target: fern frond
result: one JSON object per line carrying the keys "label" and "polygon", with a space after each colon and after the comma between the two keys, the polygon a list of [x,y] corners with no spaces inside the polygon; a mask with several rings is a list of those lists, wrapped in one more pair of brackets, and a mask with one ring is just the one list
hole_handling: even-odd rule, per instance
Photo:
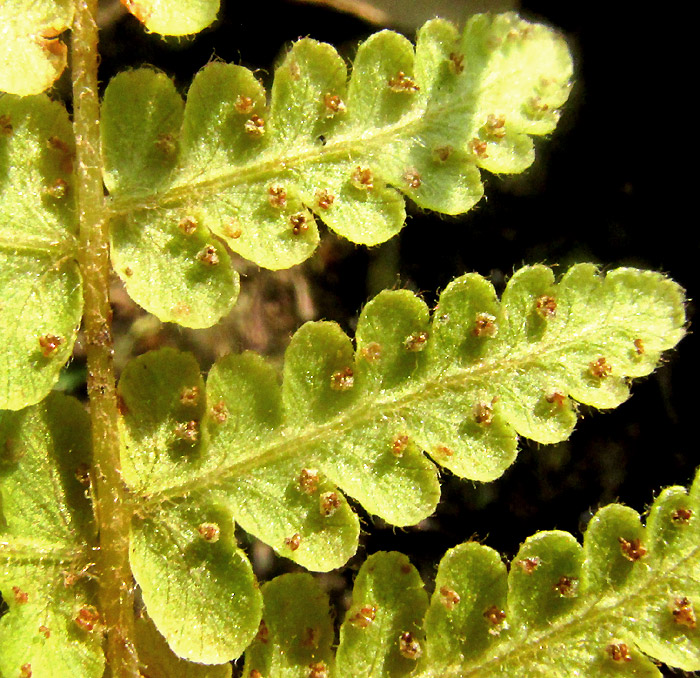
{"label": "fern frond", "polygon": [[85,487],[89,483],[90,433],[88,416],[78,401],[59,394],[52,394],[41,403],[18,412],[0,411],[0,591],[10,610],[0,618],[0,676],[42,676],[100,678],[104,670],[100,619],[95,606],[95,588],[89,577],[94,555],[91,546],[96,542]]}
{"label": "fern frond", "polygon": [[[349,83],[345,63],[331,46],[308,39],[297,41],[276,73],[268,107],[265,90],[250,70],[234,65],[211,62],[194,78],[185,106],[167,76],[145,69],[119,74],[107,87],[102,123],[106,184],[113,198],[113,263],[135,300],[162,319],[199,327],[191,314],[198,305],[189,300],[226,262],[176,286],[171,275],[163,279],[175,250],[186,249],[181,266],[199,271],[193,254],[208,244],[221,255],[223,244],[266,268],[286,268],[309,257],[318,243],[317,217],[352,242],[370,245],[386,241],[402,228],[405,217],[404,194],[420,206],[453,215],[469,210],[483,194],[479,168],[495,172],[520,172],[535,159],[531,136],[552,132],[570,88],[571,58],[563,39],[549,29],[506,15],[473,17],[460,37],[453,25],[436,19],[419,31],[416,47],[397,33],[381,31],[359,47]],[[211,308],[210,324],[223,312]]]}
{"label": "fern frond", "polygon": [[[606,506],[594,516],[585,534],[583,549],[569,533],[557,531],[541,532],[527,539],[508,568],[496,550],[471,541],[449,550],[440,563],[429,606],[418,572],[401,553],[378,552],[366,560],[356,578],[351,604],[342,623],[335,661],[324,659],[328,671],[319,675],[349,678],[531,678],[643,676],[661,678],[655,660],[688,671],[700,670],[700,635],[696,615],[700,599],[700,474],[689,492],[683,487],[666,488],[655,501],[644,528],[636,511],[617,504]],[[312,665],[304,642],[322,622],[305,623],[304,618],[279,626],[279,609],[266,603],[264,638],[258,637],[246,654],[245,678],[314,675],[271,671],[263,673],[259,657],[265,652],[303,659],[307,672]],[[310,581],[298,595],[296,578],[286,575],[266,585],[298,613],[323,595]]]}
{"label": "fern frond", "polygon": [[4,0],[0,5],[0,91],[23,96],[41,93],[50,87],[63,71],[67,62],[67,46],[57,37],[71,26],[75,3],[71,0]]}
{"label": "fern frond", "polygon": [[123,475],[134,494],[148,532],[134,538],[145,546],[133,568],[146,598],[163,593],[162,577],[168,576],[156,534],[170,533],[169,541],[185,554],[198,540],[196,528],[210,509],[221,512],[228,531],[234,521],[285,556],[314,571],[341,567],[355,551],[360,525],[340,489],[395,526],[415,524],[432,513],[440,496],[435,462],[465,478],[491,480],[502,474],[515,458],[518,434],[546,443],[567,439],[576,421],[573,399],[599,407],[613,407],[628,398],[628,378],[651,373],[664,350],[673,346],[684,334],[683,290],[660,274],[621,268],[602,277],[592,265],[575,265],[557,284],[546,266],[526,267],[514,275],[500,302],[489,282],[474,273],[456,280],[444,290],[432,319],[424,303],[408,291],[384,291],[364,308],[357,326],[357,350],[333,322],[306,323],[294,336],[286,354],[282,389],[272,368],[254,354],[223,357],[210,371],[205,388],[194,357],[168,348],[141,356],[126,366],[119,385],[123,413]]}
{"label": "fern frond", "polygon": [[44,398],[55,383],[62,367],[71,355],[82,313],[82,281],[77,262],[78,238],[75,214],[72,166],[74,153],[73,136],[66,110],[43,95],[21,98],[6,94],[0,98],[0,249],[0,346],[0,409],[20,409]]}

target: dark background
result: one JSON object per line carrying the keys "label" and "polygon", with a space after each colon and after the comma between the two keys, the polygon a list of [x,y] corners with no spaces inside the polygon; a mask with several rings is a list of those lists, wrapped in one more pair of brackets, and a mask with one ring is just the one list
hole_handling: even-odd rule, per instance
{"label": "dark background", "polygon": [[[606,3],[596,12],[588,2],[521,2],[521,15],[561,28],[574,52],[576,64],[575,87],[555,135],[538,143],[537,163],[522,176],[507,179],[484,174],[487,197],[470,213],[456,220],[413,210],[403,233],[388,244],[370,250],[349,245],[328,233],[314,259],[291,272],[271,275],[239,261],[245,273],[243,305],[228,326],[236,348],[257,348],[277,358],[297,325],[310,317],[336,320],[350,333],[362,304],[382,287],[407,287],[423,293],[428,304],[452,278],[470,270],[489,277],[500,288],[516,267],[539,262],[565,267],[577,261],[594,261],[607,268],[625,265],[664,271],[688,290],[690,319],[698,285],[698,224],[677,176],[690,129],[683,89],[678,83],[684,38],[679,20],[669,15],[642,14],[637,3]],[[361,556],[380,550],[398,549],[408,554],[429,580],[443,551],[474,535],[512,558],[523,539],[537,530],[560,528],[579,536],[593,510],[616,499],[642,512],[662,486],[690,482],[697,462],[695,431],[698,340],[691,328],[688,336],[655,374],[635,384],[631,400],[609,414],[582,408],[579,426],[568,443],[544,447],[522,441],[518,460],[498,482],[482,485],[443,475],[443,499],[436,515],[414,529],[396,530],[366,515]],[[260,0],[251,3],[229,2],[216,26],[190,41],[149,37],[131,16],[114,15],[103,30],[101,76],[104,83],[119,69],[150,63],[173,75],[184,93],[194,73],[213,56],[262,70],[267,83],[276,59],[290,42],[304,35],[332,43],[350,60],[358,43],[378,27],[324,7],[279,0]],[[133,354],[162,343],[180,343],[199,351],[205,366],[220,349],[221,336],[214,333],[199,339],[176,329],[153,326],[153,337],[146,331],[125,352]],[[248,545],[264,577],[289,568],[287,561],[271,561],[261,546]],[[116,290],[118,321],[128,322],[140,316]],[[342,598],[343,578],[326,582]],[[262,312],[251,322],[250,309]]]}

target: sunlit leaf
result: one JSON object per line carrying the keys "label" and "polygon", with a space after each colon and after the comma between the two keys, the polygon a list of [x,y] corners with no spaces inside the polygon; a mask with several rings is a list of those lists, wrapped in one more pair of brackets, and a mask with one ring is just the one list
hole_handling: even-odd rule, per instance
{"label": "sunlit leaf", "polygon": [[0,409],[18,409],[40,401],[56,382],[61,369],[71,354],[82,312],[82,284],[77,262],[77,226],[74,209],[74,189],[72,176],[73,150],[72,133],[66,110],[43,95],[22,98],[7,95],[0,97],[0,344],[3,350],[0,356]]}
{"label": "sunlit leaf", "polygon": [[333,628],[327,595],[321,591],[318,585],[309,574],[299,573],[282,575],[263,586],[264,607],[263,619],[254,643],[246,650],[245,678],[253,678],[257,675],[270,676],[277,678],[307,678],[311,675],[320,678],[330,678],[333,661],[331,646],[333,639]]}
{"label": "sunlit leaf", "polygon": [[276,552],[312,570],[325,571],[341,566],[356,552],[359,523],[343,494],[353,497],[368,511],[397,526],[416,524],[433,512],[440,497],[436,464],[466,478],[485,481],[499,477],[516,458],[518,434],[546,444],[567,439],[576,423],[575,400],[599,407],[613,407],[629,397],[629,377],[648,374],[684,334],[683,290],[660,274],[621,268],[601,276],[593,265],[575,265],[556,283],[551,270],[543,266],[525,267],[513,276],[500,301],[490,283],[474,273],[457,279],[444,289],[432,317],[424,303],[408,290],[383,291],[364,308],[357,323],[356,347],[334,322],[307,323],[293,336],[286,354],[281,389],[274,369],[251,353],[223,358],[210,369],[205,390],[194,357],[169,349],[149,353],[129,363],[118,386],[122,397],[124,473],[144,515],[159,521],[173,501],[224,507],[244,529],[270,545]]}
{"label": "sunlit leaf", "polygon": [[181,658],[208,664],[223,664],[241,655],[257,631],[261,613],[261,597],[248,558],[236,547],[231,516],[227,511],[193,501],[169,506],[167,511],[156,516],[135,520],[132,531],[130,559],[134,576],[140,587],[148,613],[174,653]]}
{"label": "sunlit leaf", "polygon": [[67,46],[57,37],[71,25],[74,9],[73,0],[4,0],[0,4],[0,90],[22,96],[37,94],[49,88],[62,73],[67,63]]}
{"label": "sunlit leaf", "polygon": [[352,602],[340,630],[340,640],[336,660],[338,674],[355,678],[401,677],[410,675],[423,653],[424,637],[420,628],[427,606],[427,596],[420,577],[405,555],[394,552],[381,552],[369,557],[362,566],[355,580]]}
{"label": "sunlit leaf", "polygon": [[700,637],[695,616],[700,597],[698,524],[698,480],[689,493],[683,487],[666,488],[655,501],[645,529],[636,511],[620,505],[606,506],[595,515],[586,531],[583,549],[569,533],[555,531],[538,533],[525,542],[511,564],[509,575],[496,551],[471,542],[450,550],[440,565],[426,622],[427,652],[420,676],[487,678],[506,675],[516,678],[576,675],[588,678],[627,676],[661,677],[652,659],[686,671],[700,669]]}
{"label": "sunlit leaf", "polygon": [[216,18],[220,4],[220,0],[121,0],[128,10],[142,22],[149,31],[165,35],[183,36],[198,33],[213,23]]}
{"label": "sunlit leaf", "polygon": [[[162,320],[194,328],[210,327],[230,310],[238,295],[240,277],[232,268],[229,255],[222,241],[203,226],[203,214],[200,206],[188,204],[179,208],[116,215],[112,221],[112,260],[131,297]],[[151,70],[124,72],[107,91],[103,108],[108,111],[128,98],[133,102],[131,107],[103,128],[104,141],[114,151],[105,157],[106,169],[115,182],[114,192],[121,190],[144,195],[165,182],[176,160],[176,138],[182,119],[182,101],[169,78]]]}
{"label": "sunlit leaf", "polygon": [[135,621],[137,651],[142,672],[150,678],[231,678],[232,668],[230,664],[206,665],[185,661],[176,656],[156,629],[152,621],[146,616],[142,616]]}
{"label": "sunlit leaf", "polygon": [[[186,316],[164,312],[166,303],[183,301],[182,285],[175,284],[176,267],[163,285],[166,258],[156,267],[155,256],[174,239],[178,224],[191,219],[198,235],[214,245],[219,237],[234,251],[266,268],[287,268],[309,257],[318,243],[317,219],[355,243],[371,245],[386,241],[403,228],[406,196],[422,207],[453,215],[467,211],[483,196],[480,168],[496,172],[522,172],[535,157],[530,136],[551,133],[568,95],[572,70],[570,54],[562,38],[549,29],[506,15],[474,17],[461,36],[451,24],[438,20],[427,23],[418,34],[416,47],[397,33],[382,30],[359,47],[350,79],[344,61],[330,45],[304,38],[295,44],[277,70],[268,103],[264,89],[252,72],[240,66],[213,62],[196,74],[184,106],[174,86],[164,75],[147,68],[120,74],[106,88],[102,127],[106,182],[115,210],[114,264],[136,300],[161,318],[187,324]],[[214,323],[220,310],[201,311]],[[150,251],[144,262],[137,255],[145,245]],[[155,279],[150,298],[143,291]],[[214,298],[199,300],[210,305]]]}
{"label": "sunlit leaf", "polygon": [[[585,534],[583,548],[572,535],[561,531],[540,532],[527,539],[508,567],[496,550],[472,541],[448,550],[439,565],[428,607],[421,579],[404,554],[380,552],[369,557],[357,573],[350,605],[343,620],[334,666],[329,658],[325,675],[353,678],[504,678],[547,678],[576,676],[582,678],[662,677],[657,662],[685,671],[700,669],[700,631],[696,620],[700,596],[700,474],[691,488],[671,487],[662,491],[652,506],[645,528],[635,510],[616,504],[606,506],[593,517]],[[274,581],[276,599],[287,601],[282,614],[284,635],[292,649],[301,638],[309,637],[308,624],[321,622],[298,601],[310,598],[312,589],[295,576],[281,577]],[[246,678],[281,675],[317,678],[316,674],[274,672],[281,664],[265,663],[265,657],[285,656],[265,626],[246,656]]]}

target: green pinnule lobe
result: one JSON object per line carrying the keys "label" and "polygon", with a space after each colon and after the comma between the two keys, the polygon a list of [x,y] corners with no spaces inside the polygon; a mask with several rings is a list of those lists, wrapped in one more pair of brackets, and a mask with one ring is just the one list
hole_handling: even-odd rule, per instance
{"label": "green pinnule lobe", "polygon": [[132,529],[130,559],[134,576],[139,585],[149,615],[176,655],[181,658],[205,664],[223,664],[241,655],[257,631],[261,612],[261,598],[251,566],[245,554],[236,547],[231,515],[226,509],[192,497],[186,502],[173,505],[158,515],[135,520]]}
{"label": "green pinnule lobe", "polygon": [[220,7],[220,0],[129,0],[124,3],[129,11],[140,20],[148,31],[169,36],[186,36],[201,32],[215,21]]}
{"label": "green pinnule lobe", "polygon": [[[369,556],[356,575],[352,599],[342,623],[335,663],[324,658],[331,675],[376,678],[390,678],[409,675],[415,678],[544,678],[568,675],[611,678],[628,675],[661,678],[658,661],[687,672],[700,669],[700,642],[696,613],[700,603],[699,474],[691,489],[670,486],[661,492],[651,507],[645,527],[634,510],[614,503],[598,511],[589,523],[582,547],[571,534],[556,530],[537,533],[526,540],[508,567],[499,553],[477,542],[466,542],[448,551],[440,562],[429,604],[419,575],[403,554],[379,552]],[[311,612],[305,612],[319,595],[305,575],[287,575],[272,581],[276,601],[286,601],[283,635],[291,644],[309,636],[307,617],[322,625],[313,614],[322,614],[324,600]],[[281,665],[278,643],[264,626],[246,658],[246,676],[275,675],[273,668]],[[301,672],[281,675],[306,676]],[[279,615],[279,602],[273,612]]]}
{"label": "green pinnule lobe", "polygon": [[63,72],[67,62],[67,47],[57,36],[71,26],[75,4],[69,0],[6,0],[0,4],[0,91],[22,96],[35,95],[47,90]]}
{"label": "green pinnule lobe", "polygon": [[328,596],[324,593],[311,575],[303,573],[281,575],[262,587],[264,602],[263,620],[255,640],[247,650],[244,676],[251,678],[256,675],[273,676],[280,678],[304,678],[310,675],[328,676],[332,674],[333,658],[331,647],[333,640],[333,626],[330,614]]}
{"label": "green pinnule lobe", "polygon": [[362,566],[355,581],[352,602],[340,630],[340,640],[336,660],[337,674],[365,678],[388,677],[395,678],[411,675],[424,651],[424,635],[421,629],[421,622],[426,610],[428,601],[419,574],[404,554],[393,552],[379,552],[369,557]]}

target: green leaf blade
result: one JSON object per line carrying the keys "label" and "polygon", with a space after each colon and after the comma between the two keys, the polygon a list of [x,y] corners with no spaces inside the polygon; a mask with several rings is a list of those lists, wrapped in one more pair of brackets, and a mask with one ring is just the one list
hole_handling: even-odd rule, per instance
{"label": "green leaf blade", "polygon": [[48,89],[61,74],[67,63],[67,46],[56,37],[70,27],[72,22],[74,6],[70,0],[8,0],[0,5],[0,90],[20,96],[36,95]]}
{"label": "green leaf blade", "polygon": [[174,654],[151,620],[145,614],[135,620],[137,649],[141,670],[151,678],[170,678],[174,676],[181,678],[231,678],[232,674],[231,664],[211,665],[206,665],[189,662],[181,659]]}
{"label": "green leaf blade", "polygon": [[21,675],[31,669],[32,675],[81,676],[100,678],[104,669],[99,620],[94,604],[96,595],[95,586],[84,575],[93,566],[91,548],[95,539],[91,522],[91,513],[82,481],[87,478],[90,446],[89,420],[79,401],[53,393],[40,404],[15,412],[0,412],[0,447],[3,451],[0,467],[0,505],[2,509],[2,530],[0,534],[0,589],[9,609],[0,620],[0,672],[4,675]]}
{"label": "green leaf blade", "polygon": [[[382,415],[355,426],[339,437],[330,437],[319,444],[311,444],[311,452],[328,477],[372,512],[397,525],[413,524],[432,512],[439,498],[439,489],[434,466],[415,449],[400,450],[398,455],[392,450],[397,436],[403,435],[404,423],[398,418]],[[337,325],[329,323],[308,323],[295,334],[286,355],[283,394],[288,423],[301,430],[313,422],[321,424],[347,411],[349,417],[360,408],[365,390],[363,381],[371,384],[369,375],[358,371],[349,339]],[[389,319],[396,319],[408,312],[409,317],[406,322],[397,323],[398,332],[405,326],[415,328],[415,320],[412,316],[416,310],[425,323],[427,310],[419,301],[417,308],[396,308],[396,313]],[[393,367],[405,378],[414,362],[395,360],[398,364]],[[391,365],[384,377],[393,378]],[[359,381],[355,386],[355,372]],[[401,347],[405,338],[401,336]]]}
{"label": "green leaf blade", "polygon": [[304,38],[294,44],[276,71],[270,95],[271,140],[272,145],[293,142],[306,144],[322,135],[329,135],[344,118],[342,111],[335,112],[326,105],[327,97],[338,97],[343,103],[346,99],[347,68],[344,61],[331,45]]}
{"label": "green leaf blade", "polygon": [[256,639],[246,652],[244,676],[251,678],[257,670],[259,675],[281,678],[306,678],[310,675],[330,676],[333,664],[331,645],[333,638],[333,629],[330,613],[328,597],[309,574],[299,573],[282,575],[263,586],[264,610],[263,619]]}
{"label": "green leaf blade", "polygon": [[[469,82],[479,83],[480,89],[480,110],[504,115],[507,123],[511,121],[517,132],[540,135],[550,133],[556,125],[559,115],[558,110],[568,98],[572,68],[571,56],[563,38],[544,26],[525,22],[512,13],[496,15],[480,15],[469,22],[462,36],[461,47],[465,56],[463,78]],[[479,82],[489,62],[496,62],[503,79]]]}
{"label": "green leaf blade", "polygon": [[[416,51],[407,39],[392,31],[382,31],[360,45],[349,82],[344,62],[331,46],[302,38],[289,51],[278,70],[267,107],[263,89],[249,70],[224,64],[210,63],[195,79],[188,96],[178,150],[176,167],[160,182],[149,187],[135,167],[132,176],[113,192],[121,213],[144,211],[144,219],[157,219],[159,211],[180,208],[196,200],[203,212],[203,224],[240,254],[265,267],[278,269],[294,265],[311,255],[318,242],[317,219],[353,242],[371,245],[382,243],[403,228],[406,195],[423,207],[454,215],[468,210],[484,195],[479,168],[502,172],[522,171],[535,157],[529,134],[549,133],[568,94],[571,65],[566,45],[549,29],[528,24],[511,14],[496,19],[476,17],[464,31],[476,44],[466,56],[455,28],[442,21],[431,22],[420,32]],[[164,122],[160,136],[177,137]],[[487,56],[480,53],[486,43],[493,44]],[[537,109],[531,115],[523,111],[529,105]]]}
{"label": "green leaf blade", "polygon": [[[591,265],[577,265],[557,283],[550,268],[529,266],[514,275],[500,302],[489,282],[472,273],[447,286],[431,319],[426,304],[406,290],[385,291],[365,307],[358,321],[357,349],[334,322],[307,323],[294,336],[287,351],[281,389],[274,371],[253,354],[225,357],[212,368],[207,386],[207,410],[175,415],[182,390],[199,383],[195,362],[167,351],[142,358],[132,364],[152,364],[153,374],[130,381],[134,373],[128,366],[120,386],[127,407],[145,408],[162,440],[126,413],[124,426],[144,429],[126,434],[125,475],[149,513],[173,500],[201,491],[228,508],[244,528],[272,546],[276,552],[312,570],[325,571],[339,566],[356,551],[358,521],[343,495],[356,499],[366,510],[397,526],[415,525],[435,511],[440,495],[436,464],[466,478],[485,481],[499,477],[516,458],[518,433],[546,443],[561,440],[569,436],[577,418],[572,398],[584,379],[592,383],[602,353],[616,367],[612,375],[601,372],[592,391],[599,403],[609,403],[621,384],[627,397],[627,374],[638,372],[641,359],[647,372],[655,355],[637,352],[634,337],[657,347],[673,345],[683,333],[684,311],[680,287],[654,274],[625,269],[602,276]],[[162,404],[151,388],[161,378],[157,373],[170,374],[173,382],[159,384],[169,393]],[[193,434],[188,449],[176,454],[178,425]],[[146,460],[142,477],[132,477],[130,456]],[[625,328],[629,317],[635,317],[631,335]]]}
{"label": "green leaf blade", "polygon": [[166,185],[177,158],[177,146],[183,119],[184,104],[172,81],[162,73],[144,68],[120,73],[111,80],[105,92],[102,108],[101,134],[105,183],[109,191],[116,194],[127,192],[133,195],[148,195],[154,190]]}
{"label": "green leaf blade", "polygon": [[[425,354],[422,349],[422,343],[428,336],[430,313],[425,303],[407,290],[398,290],[392,292],[382,291],[363,308],[356,331],[357,351],[357,376],[361,386],[369,392],[379,392],[401,386],[411,374],[425,370]],[[406,350],[408,344],[413,350]]]}
{"label": "green leaf blade", "polygon": [[[206,190],[200,198],[205,215],[205,223],[235,251],[269,268],[276,269],[288,267],[308,258],[318,244],[318,233],[315,223],[285,171],[269,179],[259,178],[257,171],[246,177],[245,170],[260,154],[264,163],[271,134],[265,104],[265,91],[252,73],[243,67],[213,62],[197,73],[188,94],[182,137],[182,155],[187,159],[175,180],[185,191],[188,183],[200,181],[203,177],[218,188],[215,196],[209,196]],[[243,181],[230,183],[226,179],[232,168],[240,168]],[[253,133],[255,119],[260,122],[260,134]],[[298,221],[298,233],[294,231],[293,217]]]}
{"label": "green leaf blade", "polygon": [[590,587],[597,595],[601,595],[608,589],[614,592],[622,588],[638,569],[634,568],[636,553],[634,549],[636,539],[645,550],[645,531],[636,512],[626,507],[613,504],[598,511],[587,527],[585,543],[585,563],[582,583],[586,588]]}
{"label": "green leaf blade", "polygon": [[[215,365],[209,375],[206,396],[197,365],[191,355],[164,348],[128,363],[119,385],[123,418],[123,471],[126,482],[137,492],[148,494],[177,485],[184,488],[192,476],[208,479],[194,487],[216,486],[205,496],[208,503],[226,507],[243,528],[269,544],[279,553],[310,569],[325,571],[341,566],[356,552],[359,529],[358,519],[337,487],[324,476],[312,457],[273,460],[265,465],[246,468],[246,458],[270,441],[281,420],[281,398],[276,376],[260,357],[250,353],[226,358]],[[220,484],[222,469],[240,468],[239,474],[225,473],[226,482]]]}
{"label": "green leaf blade", "polygon": [[187,502],[170,507],[167,513],[135,521],[132,531],[130,558],[133,574],[140,587],[149,615],[176,655],[187,660],[209,664],[223,664],[241,655],[257,631],[261,612],[261,597],[249,561],[235,545],[233,521],[229,511],[193,497]]}
{"label": "green leaf blade", "polygon": [[236,482],[227,483],[224,491],[213,493],[222,503],[228,505],[241,527],[272,547],[277,553],[312,571],[329,571],[344,565],[356,552],[360,528],[357,516],[328,474],[319,473],[319,469],[312,467],[299,468],[295,462],[279,462],[251,472]]}
{"label": "green leaf blade", "polygon": [[[207,211],[190,205],[154,211],[147,205],[140,210],[123,214],[116,205],[111,232],[111,254],[113,266],[121,277],[131,297],[161,320],[195,328],[210,327],[228,313],[235,302],[239,292],[239,275],[232,269],[229,255],[223,243],[207,228]],[[101,130],[105,163],[105,182],[112,194],[128,193],[134,196],[147,196],[153,191],[169,185],[176,168],[184,110],[184,105],[171,80],[164,75],[148,69],[141,69],[120,74],[111,81],[105,95]]]}
{"label": "green leaf blade", "polygon": [[357,397],[354,381],[350,381],[354,353],[350,340],[337,324],[328,322],[310,323],[302,326],[294,335],[285,355],[285,372],[283,384],[283,401],[286,411],[294,415],[289,423],[301,430],[309,424],[328,421],[350,406]]}
{"label": "green leaf blade", "polygon": [[[540,532],[527,539],[515,557],[515,564],[524,563],[516,567],[512,568],[508,580],[508,615],[510,626],[514,631],[523,628],[544,628],[572,610],[578,601],[578,590],[582,564],[581,546],[570,534],[559,531]],[[530,562],[538,563],[531,572],[529,567]]]}
{"label": "green leaf blade", "polygon": [[373,187],[369,191],[361,182],[367,167],[352,161],[335,160],[327,163],[319,162],[297,179],[304,202],[330,228],[340,235],[355,243],[370,246],[384,242],[398,233],[403,226],[406,217],[405,202],[400,193],[387,185],[386,180],[373,174],[369,179]]}
{"label": "green leaf blade", "polygon": [[455,663],[471,663],[487,652],[509,630],[505,615],[507,586],[506,568],[498,553],[486,547],[472,542],[460,545],[448,551],[441,561],[435,583],[435,588],[425,620],[426,640],[426,653],[425,664],[437,673]]}
{"label": "green leaf blade", "polygon": [[205,408],[204,383],[194,356],[167,348],[160,351],[146,354],[130,362],[124,370],[118,389],[122,414],[122,470],[126,483],[136,491],[156,491],[166,486],[183,473],[181,469],[200,460],[202,443],[200,422]]}
{"label": "green leaf blade", "polygon": [[[511,404],[513,395],[531,411],[542,416],[534,419],[521,415],[513,421],[518,432],[541,442],[555,442],[556,435],[547,434],[537,419],[551,417],[570,405],[565,396],[599,408],[615,407],[629,398],[628,377],[649,373],[659,355],[657,345],[676,341],[683,334],[684,316],[681,287],[657,274],[631,269],[619,269],[602,277],[593,265],[581,264],[573,267],[556,284],[550,270],[542,266],[523,268],[511,280],[504,294],[504,304],[512,310],[498,337],[496,351],[503,352],[515,342],[524,340],[530,345],[541,341],[541,359],[532,365],[532,379],[524,378],[511,395],[504,395],[504,404]],[[562,351],[547,355],[551,342],[561,342]],[[649,312],[641,315],[637,313],[640,303],[650,303]],[[566,434],[568,416],[563,421],[562,436]],[[654,348],[647,352],[647,343]]]}
{"label": "green leaf blade", "polygon": [[[0,664],[1,675],[16,676],[30,675],[37,676],[48,675],[63,678],[79,675],[88,678],[100,678],[103,674],[105,665],[99,628],[95,628],[89,631],[78,626],[75,620],[83,609],[94,611],[93,605],[96,597],[94,588],[78,584],[68,589],[63,585],[65,565],[46,565],[41,568],[36,567],[27,575],[26,565],[2,568],[2,578],[12,582],[12,589],[3,590],[3,598],[10,603],[10,608],[0,620],[0,645],[3,649]],[[28,601],[17,604],[14,596],[28,595]]]}
{"label": "green leaf blade", "polygon": [[642,543],[649,548],[643,559],[651,572],[669,570],[673,574],[667,586],[648,602],[643,612],[646,623],[642,626],[630,623],[630,631],[637,645],[649,655],[672,666],[687,671],[697,671],[700,666],[700,632],[697,625],[697,612],[700,607],[700,559],[698,555],[698,543],[700,504],[697,490],[700,473],[696,477],[690,492],[682,487],[668,487],[660,493],[650,510]]}
{"label": "green leaf blade", "polygon": [[346,434],[342,439],[328,441],[316,449],[319,465],[328,477],[352,497],[361,503],[370,513],[381,517],[392,525],[401,526],[414,525],[434,512],[440,497],[440,490],[436,467],[410,442],[404,443],[405,420],[378,416],[366,425]]}
{"label": "green leaf blade", "polygon": [[368,558],[361,568],[355,581],[352,604],[340,629],[340,642],[336,656],[336,669],[338,675],[360,678],[396,678],[409,675],[414,669],[423,651],[424,640],[420,627],[422,618],[427,608],[427,597],[418,573],[403,554],[392,552],[379,552]]}
{"label": "green leaf blade", "polygon": [[409,40],[397,33],[385,30],[371,36],[358,48],[348,89],[348,97],[353,105],[349,112],[347,125],[363,128],[370,119],[379,128],[395,124],[414,111],[420,89],[415,81],[414,64],[414,48]]}
{"label": "green leaf blade", "polygon": [[200,328],[212,326],[230,311],[238,296],[240,286],[238,273],[232,268],[230,257],[223,243],[200,225],[201,213],[196,209],[190,210],[163,210],[154,221],[142,214],[116,219],[113,223],[111,238],[113,267],[119,272],[130,295],[136,302],[165,322],[175,322],[185,327]]}
{"label": "green leaf blade", "polygon": [[220,6],[220,0],[128,0],[124,3],[130,12],[144,24],[148,31],[163,35],[182,36],[192,35],[201,31],[213,23],[217,16]]}
{"label": "green leaf blade", "polygon": [[0,168],[3,178],[0,185],[0,288],[3,292],[0,304],[0,340],[6,348],[0,361],[0,409],[18,409],[37,402],[47,395],[72,352],[82,311],[82,283],[76,260],[77,248],[77,225],[74,213],[72,168],[73,148],[72,132],[65,109],[42,95],[21,99],[6,94],[0,101]]}
{"label": "green leaf blade", "polygon": [[697,497],[683,487],[670,487],[662,491],[654,503],[647,519],[647,539],[649,540],[654,558],[662,560],[675,552],[691,554],[700,535],[700,523],[697,519],[697,512],[696,507],[700,504]]}
{"label": "green leaf blade", "polygon": [[[238,523],[246,530],[274,548],[278,553],[312,570],[325,571],[340,567],[356,552],[360,522],[335,485],[321,476],[312,456],[305,459],[284,459],[253,470],[226,484],[225,490],[218,493],[229,505]],[[258,355],[247,353],[240,356],[228,356],[213,366],[207,381],[207,396],[209,404],[208,428],[214,457],[222,463],[243,463],[253,450],[271,440],[283,421],[282,397],[274,371]]]}
{"label": "green leaf blade", "polygon": [[[660,678],[661,674],[652,659],[689,672],[700,666],[697,618],[700,550],[697,539],[698,492],[675,487],[664,490],[652,505],[646,528],[636,512],[614,503],[598,511],[587,528],[583,549],[569,533],[555,531],[539,533],[526,540],[509,567],[507,600],[500,599],[486,618],[499,622],[493,633],[479,635],[478,626],[485,622],[480,615],[489,596],[497,596],[503,585],[505,569],[497,554],[478,544],[465,544],[447,553],[441,564],[430,609],[426,618],[427,658],[416,675],[423,677],[459,678],[488,678],[505,675],[518,678],[569,675],[616,677],[630,675]],[[465,613],[473,615],[472,626],[464,625]]]}
{"label": "green leaf blade", "polygon": [[[53,394],[40,404],[17,412],[2,412],[3,459],[2,479],[2,506],[5,513],[4,530],[19,539],[30,536],[39,543],[71,542],[75,547],[88,537],[90,514],[79,477],[85,474],[84,465],[89,459],[90,440],[89,421],[85,411],[75,399],[58,394]],[[55,503],[43,501],[43,497],[54,497]]]}

